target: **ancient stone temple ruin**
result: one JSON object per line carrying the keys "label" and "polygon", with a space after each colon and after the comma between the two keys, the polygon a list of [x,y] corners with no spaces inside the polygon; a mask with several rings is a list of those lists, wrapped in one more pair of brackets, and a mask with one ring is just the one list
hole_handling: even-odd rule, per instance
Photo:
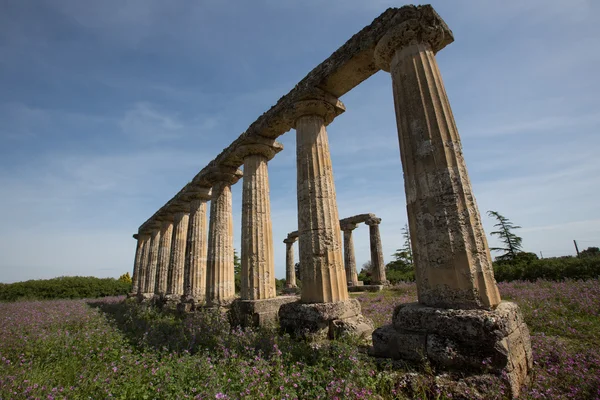
{"label": "ancient stone temple ruin", "polygon": [[[452,32],[431,6],[406,6],[387,10],[322,62],[194,177],[185,187],[138,228],[133,290],[141,300],[153,299],[191,311],[203,304],[214,307],[231,305],[252,324],[278,315],[282,328],[295,334],[332,337],[345,332],[360,334],[369,333],[373,325],[362,316],[359,302],[349,298],[341,230],[351,243],[352,222],[340,227],[326,126],[346,110],[339,98],[379,70],[390,72],[395,106],[419,303],[398,305],[391,324],[373,332],[373,356],[420,361],[425,359],[440,368],[505,375],[513,394],[517,396],[532,364],[529,333],[517,304],[501,301],[493,274],[491,258],[462,153],[460,139],[434,54],[454,41]],[[298,220],[298,243],[303,286],[300,300],[275,296],[272,226],[269,197],[268,162],[283,148],[275,139],[293,128],[296,138]],[[231,187],[242,178],[243,186],[241,243],[242,297],[235,299],[233,271],[233,233]],[[290,264],[293,240],[288,237],[288,285],[294,285]],[[379,245],[375,243],[374,261],[383,263]],[[350,250],[346,252],[347,266],[352,264]],[[377,223],[371,219],[370,228],[377,232]],[[378,280],[385,282],[383,265]],[[210,211],[207,230],[206,217],[208,200]]]}

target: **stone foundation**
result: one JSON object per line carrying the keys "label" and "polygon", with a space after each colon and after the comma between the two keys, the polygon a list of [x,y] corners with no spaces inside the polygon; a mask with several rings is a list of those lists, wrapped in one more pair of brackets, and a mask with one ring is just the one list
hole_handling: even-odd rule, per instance
{"label": "stone foundation", "polygon": [[177,311],[183,313],[193,312],[204,307],[205,302],[203,300],[190,297],[189,299],[184,296],[177,305]]}
{"label": "stone foundation", "polygon": [[151,303],[154,297],[154,294],[152,293],[138,293],[137,296],[138,301],[141,303]]}
{"label": "stone foundation", "polygon": [[481,374],[488,373],[505,376],[506,381],[514,397],[518,396],[521,386],[528,381],[528,371],[532,368],[533,362],[529,332],[517,304],[509,302],[501,302],[495,310],[466,310],[433,308],[414,303],[399,305],[394,311],[393,324],[381,327],[373,332],[373,347],[371,352],[372,356],[420,362],[427,359],[434,366],[442,369]]}
{"label": "stone foundation", "polygon": [[177,309],[178,305],[181,301],[181,295],[169,294],[168,294],[161,297],[160,302],[162,308],[171,309]]}
{"label": "stone foundation", "polygon": [[294,302],[281,305],[279,312],[280,328],[296,337],[316,340],[327,339],[333,339],[344,334],[369,337],[373,330],[373,324],[371,320],[362,316],[360,304],[355,298],[347,300],[329,303],[308,303]]}
{"label": "stone foundation", "polygon": [[364,291],[371,292],[378,292],[383,290],[384,286],[385,285],[362,285],[360,286],[349,286],[348,288],[348,292],[366,292]]}
{"label": "stone foundation", "polygon": [[237,299],[232,302],[229,313],[229,319],[232,326],[253,327],[259,326],[263,327],[275,325],[278,320],[278,314],[280,307],[284,304],[294,302],[300,299],[296,296],[280,296],[275,298],[256,300],[247,300]]}

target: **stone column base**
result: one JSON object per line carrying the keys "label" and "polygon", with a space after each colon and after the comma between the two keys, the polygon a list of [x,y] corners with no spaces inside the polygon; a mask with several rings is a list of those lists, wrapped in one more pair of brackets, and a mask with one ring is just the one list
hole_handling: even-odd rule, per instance
{"label": "stone column base", "polygon": [[281,305],[279,312],[279,317],[281,329],[296,337],[318,340],[329,338],[330,340],[345,334],[368,337],[373,331],[373,324],[371,320],[362,316],[360,304],[355,298],[331,303],[320,303],[306,304],[298,301]]}
{"label": "stone column base", "polygon": [[533,366],[533,362],[529,331],[518,306],[511,302],[501,302],[495,310],[475,310],[443,309],[424,306],[417,303],[402,304],[396,307],[393,317],[393,324],[381,327],[373,332],[373,347],[370,352],[372,356],[421,362],[427,360],[435,366],[441,369],[482,374],[503,375],[514,397],[518,396],[521,386],[528,382],[528,373]]}
{"label": "stone column base", "polygon": [[177,311],[184,313],[193,312],[197,310],[202,309],[205,303],[203,298],[182,297],[180,301],[177,305]]}
{"label": "stone column base", "polygon": [[181,301],[181,295],[169,294],[168,294],[161,297],[161,302],[162,308],[170,309],[175,310],[173,309],[177,309],[178,305]]}
{"label": "stone column base", "polygon": [[280,307],[284,304],[300,300],[298,296],[281,296],[273,298],[258,300],[246,300],[238,299],[234,300],[229,311],[229,319],[232,326],[238,326],[247,327],[251,326],[255,327],[259,326],[263,327],[270,326],[274,326],[278,320],[278,314]]}
{"label": "stone column base", "polygon": [[349,286],[348,288],[348,292],[362,292],[366,291],[371,292],[378,292],[383,290],[384,286],[385,285],[363,285],[361,286]]}
{"label": "stone column base", "polygon": [[137,296],[138,301],[141,303],[152,303],[152,301],[154,297],[154,293],[138,293]]}
{"label": "stone column base", "polygon": [[282,291],[283,294],[298,294],[299,292],[299,291],[298,287],[284,287]]}

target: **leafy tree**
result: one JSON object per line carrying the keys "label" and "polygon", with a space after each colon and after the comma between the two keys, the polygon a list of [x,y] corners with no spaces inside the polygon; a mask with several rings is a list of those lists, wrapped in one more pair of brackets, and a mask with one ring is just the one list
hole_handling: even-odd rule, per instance
{"label": "leafy tree", "polygon": [[235,289],[236,293],[240,292],[241,290],[241,260],[237,253],[237,249],[234,249],[234,273]]}
{"label": "leafy tree", "polygon": [[518,253],[522,252],[522,238],[513,233],[513,230],[522,228],[519,226],[515,225],[496,211],[487,211],[488,216],[495,218],[498,222],[493,226],[499,229],[490,233],[490,235],[496,235],[504,245],[504,247],[493,247],[489,250],[503,252],[501,255],[496,257],[496,260],[500,261],[507,260],[514,260],[517,256]]}
{"label": "leafy tree", "polygon": [[295,270],[296,280],[298,281],[302,279],[301,269],[300,267],[300,263],[298,262],[297,264],[296,262],[294,266]]}
{"label": "leafy tree", "polygon": [[580,252],[579,256],[580,258],[591,257],[600,256],[600,248],[596,247],[588,247],[588,248]]}
{"label": "leafy tree", "polygon": [[124,273],[126,274],[121,275],[118,279],[119,281],[131,284],[132,283],[132,279],[128,272]]}

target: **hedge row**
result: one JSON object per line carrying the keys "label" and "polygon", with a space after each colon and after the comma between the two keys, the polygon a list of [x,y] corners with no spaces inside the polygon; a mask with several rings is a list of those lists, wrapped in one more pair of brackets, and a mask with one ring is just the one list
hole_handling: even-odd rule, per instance
{"label": "hedge row", "polygon": [[577,280],[584,280],[598,278],[600,277],[600,256],[586,257],[569,257],[534,259],[509,262],[494,262],[494,269],[495,277],[497,281],[504,281],[523,280],[534,281],[540,279],[557,281],[566,279]]}
{"label": "hedge row", "polygon": [[131,284],[118,279],[110,278],[82,277],[76,276],[74,277],[62,277],[45,280],[32,280],[7,284],[0,284],[0,301],[36,300],[49,299],[61,299],[94,298],[108,296],[123,295],[128,293],[131,289]]}

